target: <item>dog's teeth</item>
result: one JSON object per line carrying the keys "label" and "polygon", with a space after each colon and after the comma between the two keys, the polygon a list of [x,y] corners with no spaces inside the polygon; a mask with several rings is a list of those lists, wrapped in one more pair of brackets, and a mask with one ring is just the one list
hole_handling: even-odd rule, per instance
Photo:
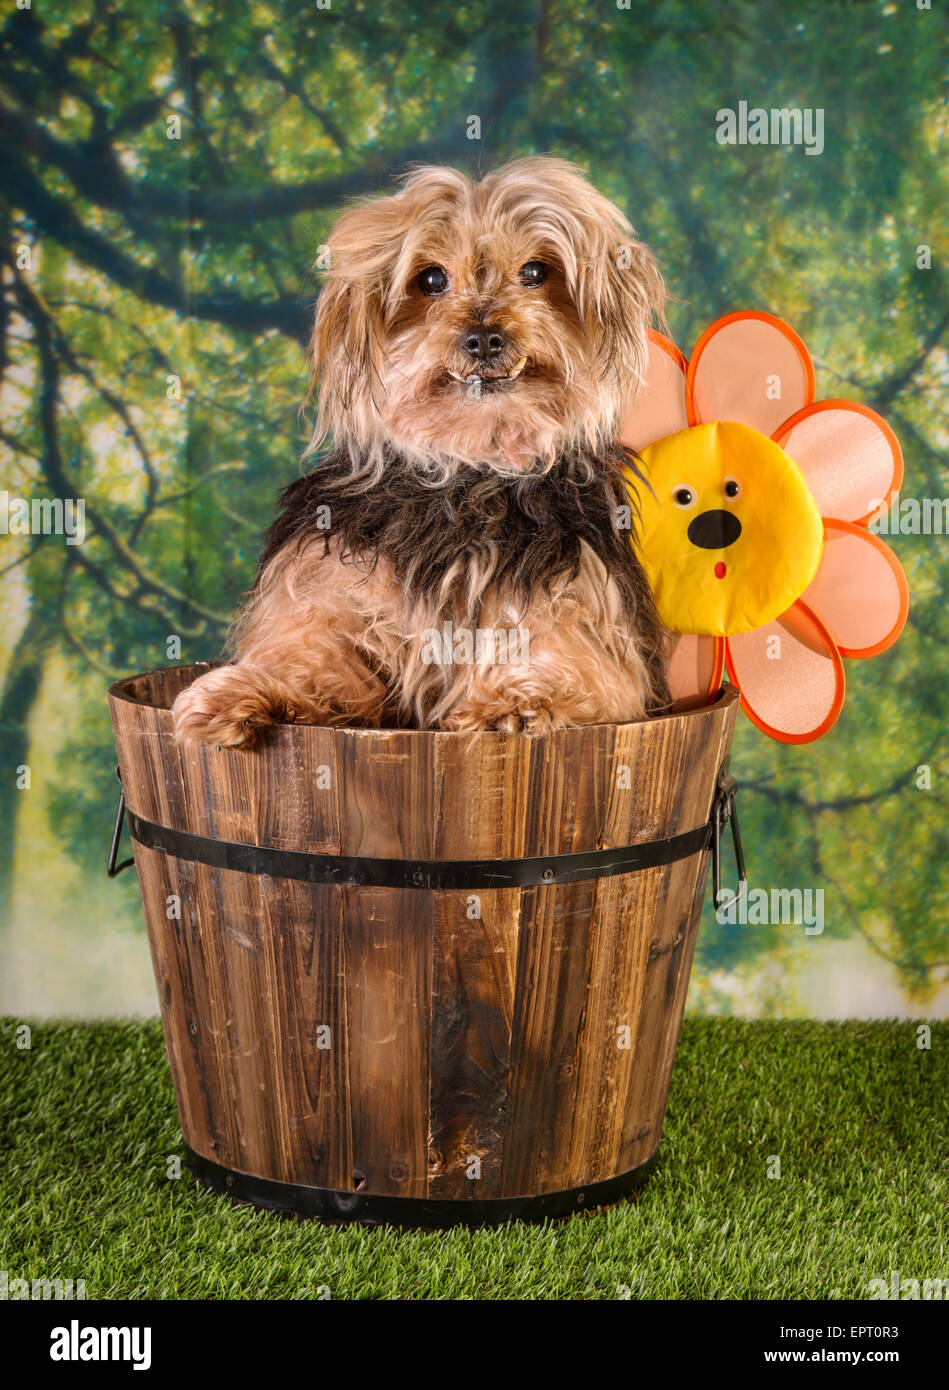
{"label": "dog's teeth", "polygon": [[492,382],[511,381],[518,377],[528,362],[529,358],[525,354],[517,362],[506,377],[484,378],[477,372],[472,373],[467,376],[463,376],[449,368],[446,369],[450,377],[461,384],[470,385],[480,381]]}

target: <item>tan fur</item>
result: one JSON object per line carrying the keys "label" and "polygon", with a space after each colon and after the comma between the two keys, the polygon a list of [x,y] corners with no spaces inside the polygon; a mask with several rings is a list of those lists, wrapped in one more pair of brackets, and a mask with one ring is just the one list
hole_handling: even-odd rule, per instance
{"label": "tan fur", "polygon": [[[310,453],[331,433],[335,446],[353,446],[353,487],[384,486],[385,449],[404,455],[436,487],[460,465],[478,465],[508,475],[545,471],[566,450],[594,456],[615,438],[618,420],[644,372],[647,327],[662,317],[663,285],[655,263],[622,214],[570,165],[549,158],[516,160],[475,184],[453,169],[419,168],[394,196],[357,205],[342,215],[330,236],[331,267],[319,300],[311,345],[312,378],[319,389],[318,421]],[[481,576],[468,565],[466,602],[448,597],[453,586],[410,603],[384,561],[369,574],[331,545],[287,546],[270,561],[251,594],[231,639],[235,662],[204,675],[175,704],[177,734],[225,745],[252,744],[259,726],[279,721],[472,729],[495,727],[537,733],[558,725],[642,717],[651,693],[636,639],[625,622],[618,590],[601,562],[586,548],[576,577],[514,609],[511,598],[492,586],[490,564]],[[459,665],[425,663],[423,634],[450,618],[458,625],[528,627],[529,666],[476,662]],[[458,338],[470,324],[501,324],[509,342],[491,373],[510,373],[522,356],[528,363],[514,383],[472,399],[470,387],[452,377],[472,372]],[[422,268],[441,265],[451,278],[451,293],[428,299],[415,284]],[[527,290],[517,274],[532,259],[548,265],[547,282]]]}
{"label": "tan fur", "polygon": [[[425,167],[410,175],[399,195],[355,206],[340,217],[330,237],[331,271],[319,301],[311,347],[313,379],[321,384],[318,424],[311,451],[327,436],[352,439],[381,461],[381,447],[387,443],[437,470],[459,462],[490,463],[505,471],[533,467],[560,448],[585,445],[595,449],[615,435],[619,412],[635,390],[645,366],[647,334],[654,312],[661,318],[665,293],[655,262],[621,213],[566,162],[540,157],[516,160],[475,184],[455,170]],[[446,376],[446,368],[464,374],[467,365],[456,344],[462,327],[475,320],[504,323],[512,343],[500,365],[509,369],[523,352],[531,359],[512,411],[508,395],[482,400],[478,411]],[[452,293],[428,300],[413,284],[418,272],[431,263],[443,266],[451,277]],[[518,268],[534,258],[546,261],[552,272],[546,285],[526,293],[517,280]]]}
{"label": "tan fur", "polygon": [[536,734],[561,725],[619,721],[643,716],[645,683],[639,651],[622,625],[616,590],[595,558],[587,555],[578,580],[520,610],[490,592],[480,598],[478,617],[456,611],[454,624],[511,630],[525,628],[529,634],[529,663],[523,666],[491,663],[435,664],[424,661],[425,633],[440,626],[446,610],[436,601],[407,610],[399,588],[383,569],[367,577],[331,553],[278,557],[268,569],[234,633],[239,662],[210,671],[179,697],[175,709],[178,737],[198,737],[225,747],[252,743],[261,724],[294,721],[332,725],[388,725],[473,730],[490,726]]}

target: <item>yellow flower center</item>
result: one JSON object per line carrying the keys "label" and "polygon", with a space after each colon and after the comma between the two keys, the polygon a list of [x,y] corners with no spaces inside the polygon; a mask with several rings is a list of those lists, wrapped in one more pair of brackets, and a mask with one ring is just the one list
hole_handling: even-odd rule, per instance
{"label": "yellow flower center", "polygon": [[779,616],[804,592],[817,570],[823,543],[823,522],[801,471],[776,443],[751,427],[735,422],[716,422],[679,431],[645,448],[641,454],[648,489],[628,474],[628,485],[640,503],[642,560],[663,622],[673,631],[719,636],[751,631]]}

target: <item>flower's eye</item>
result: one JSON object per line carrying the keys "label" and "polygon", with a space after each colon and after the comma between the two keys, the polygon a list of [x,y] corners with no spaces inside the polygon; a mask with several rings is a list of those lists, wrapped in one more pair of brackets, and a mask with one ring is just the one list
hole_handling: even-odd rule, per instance
{"label": "flower's eye", "polygon": [[696,496],[695,492],[691,487],[684,485],[679,485],[673,489],[672,496],[672,500],[677,507],[684,509],[690,508],[696,502]]}
{"label": "flower's eye", "polygon": [[450,282],[448,274],[440,265],[430,265],[421,271],[417,279],[418,287],[425,296],[434,297],[442,294],[449,288]]}
{"label": "flower's eye", "polygon": [[740,496],[742,488],[739,480],[733,477],[729,477],[724,480],[723,490],[727,498],[735,499]]}
{"label": "flower's eye", "polygon": [[519,277],[522,284],[529,288],[533,288],[543,284],[547,277],[547,267],[542,261],[532,260],[524,264],[519,271]]}

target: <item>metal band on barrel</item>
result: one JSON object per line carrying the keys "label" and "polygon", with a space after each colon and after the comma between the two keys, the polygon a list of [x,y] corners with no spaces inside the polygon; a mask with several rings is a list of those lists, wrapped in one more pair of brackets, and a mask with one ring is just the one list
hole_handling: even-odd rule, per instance
{"label": "metal band on barrel", "polygon": [[308,882],[430,890],[519,888],[567,883],[626,874],[673,863],[710,849],[715,819],[680,834],[624,846],[585,852],[520,858],[443,861],[422,861],[311,853],[216,839],[154,823],[127,811],[130,834],[141,845],[176,858],[250,874]]}

